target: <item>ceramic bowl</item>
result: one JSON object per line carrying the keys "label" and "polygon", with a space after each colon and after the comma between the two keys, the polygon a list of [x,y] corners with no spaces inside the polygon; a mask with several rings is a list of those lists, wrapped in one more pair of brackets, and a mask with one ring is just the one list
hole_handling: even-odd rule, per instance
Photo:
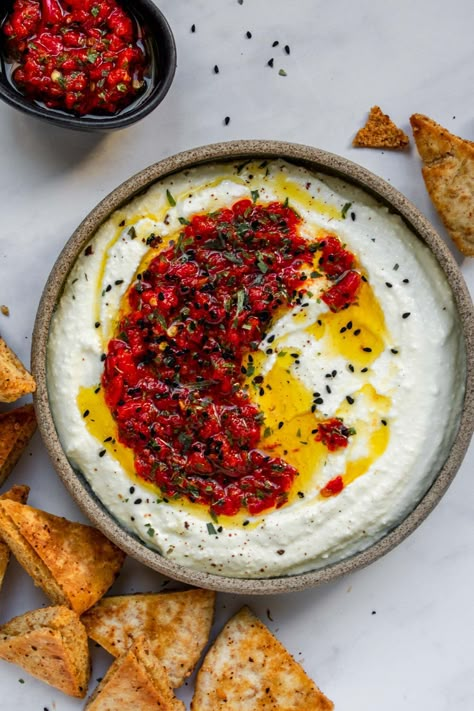
{"label": "ceramic bowl", "polygon": [[[145,42],[150,59],[151,67],[148,88],[139,98],[117,114],[108,116],[90,115],[79,117],[60,110],[50,109],[25,97],[9,79],[9,68],[5,60],[2,40],[0,35],[0,98],[13,107],[26,114],[65,128],[91,132],[100,132],[124,128],[140,120],[156,108],[164,99],[173,81],[177,62],[175,41],[170,27],[164,15],[151,0],[123,0],[121,4],[136,18],[144,32]],[[0,8],[0,24],[2,24],[13,4],[13,0],[9,0]]]}
{"label": "ceramic bowl", "polygon": [[[273,141],[243,141],[210,145],[175,155],[145,169],[121,185],[102,201],[86,218],[72,236],[59,257],[47,282],[38,311],[34,332],[32,365],[37,384],[35,403],[40,431],[55,468],[74,499],[89,519],[106,535],[131,556],[167,576],[196,586],[230,592],[260,594],[296,591],[331,580],[367,565],[392,549],[420,524],[442,497],[460,465],[471,438],[474,418],[474,319],[471,300],[461,274],[449,250],[428,222],[412,204],[391,186],[363,168],[343,158],[311,147]],[[385,536],[363,551],[341,561],[308,573],[268,579],[252,579],[224,577],[190,569],[167,560],[121,526],[102,505],[83,476],[72,468],[60,444],[51,412],[46,380],[48,336],[51,318],[68,274],[79,254],[100,225],[118,208],[156,181],[170,174],[205,162],[228,159],[247,159],[257,157],[279,157],[313,170],[341,178],[363,189],[403,219],[414,233],[431,249],[444,272],[453,292],[458,311],[459,324],[463,335],[467,358],[466,392],[457,434],[445,462],[428,491],[405,518]]]}

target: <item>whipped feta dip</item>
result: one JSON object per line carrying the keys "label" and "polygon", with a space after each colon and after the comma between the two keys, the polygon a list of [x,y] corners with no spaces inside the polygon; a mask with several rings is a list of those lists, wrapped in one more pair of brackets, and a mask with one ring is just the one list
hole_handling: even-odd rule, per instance
{"label": "whipped feta dip", "polygon": [[[431,485],[446,458],[457,430],[464,392],[465,364],[462,337],[452,292],[433,254],[398,217],[363,191],[330,176],[316,174],[283,161],[252,160],[243,166],[235,162],[208,164],[167,177],[109,217],[82,252],[68,276],[49,330],[47,379],[50,402],[60,441],[72,466],[84,475],[97,496],[118,522],[164,556],[183,566],[219,575],[260,578],[303,573],[349,557],[380,539],[410,512]],[[302,219],[301,233],[310,241],[325,234],[335,235],[356,255],[371,293],[356,306],[333,315],[315,287],[305,300],[274,320],[259,348],[258,373],[277,386],[271,399],[250,393],[265,414],[265,423],[278,422],[280,417],[303,424],[294,429],[295,448],[284,450],[301,471],[287,504],[254,516],[244,514],[215,520],[201,507],[179,500],[169,501],[134,474],[133,452],[120,444],[112,416],[104,404],[91,405],[100,388],[107,342],[113,337],[126,294],[150,251],[150,235],[159,235],[164,242],[178,234],[184,221],[196,214],[213,212],[256,194],[262,204],[288,201]],[[325,418],[341,417],[355,433],[346,449],[321,453],[310,440],[304,393],[317,394],[318,412]],[[321,495],[326,484],[342,474],[347,478],[343,489],[334,496]],[[365,333],[367,346],[360,347],[358,339]]]}

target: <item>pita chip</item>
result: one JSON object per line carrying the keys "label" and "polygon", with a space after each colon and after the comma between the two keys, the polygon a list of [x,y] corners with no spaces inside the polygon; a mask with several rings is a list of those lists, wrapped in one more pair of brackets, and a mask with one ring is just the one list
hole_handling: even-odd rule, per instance
{"label": "pita chip", "polygon": [[15,618],[0,628],[0,658],[18,665],[31,675],[73,697],[83,698],[87,692],[90,665],[87,634],[77,615],[67,607],[59,606],[35,610]]}
{"label": "pita chip", "polygon": [[0,402],[13,402],[25,395],[34,392],[36,388],[35,380],[8,346],[2,338],[0,338]]}
{"label": "pita chip", "polygon": [[391,119],[389,115],[383,113],[379,106],[373,106],[370,111],[367,122],[364,127],[359,130],[353,140],[353,147],[359,147],[372,148],[394,150],[403,150],[409,146],[409,138]]}
{"label": "pita chip", "polygon": [[124,561],[125,554],[112,543],[95,528],[71,521],[17,502],[5,500],[0,502],[0,536],[4,539],[19,562],[33,579],[36,585],[42,588],[54,603],[67,605],[80,615],[99,600],[113,583],[117,576]]}
{"label": "pita chip", "polygon": [[133,709],[133,711],[150,711],[154,709],[161,711],[185,711],[185,705],[174,696],[165,669],[153,654],[145,639],[141,638],[123,655],[116,660],[110,668],[85,707],[85,711],[117,711],[117,709]]}
{"label": "pita chip", "polygon": [[132,643],[142,635],[146,637],[152,651],[166,668],[172,688],[178,688],[192,672],[208,640],[214,616],[215,592],[197,589],[191,589],[186,591],[149,594],[137,594],[103,598],[91,609],[81,617],[89,636],[115,657],[122,655]]}
{"label": "pita chip", "polygon": [[196,679],[195,692],[191,706],[192,711],[301,711],[330,711],[334,707],[283,646],[248,608],[244,607],[228,622],[207,654]]}
{"label": "pita chip", "polygon": [[467,256],[474,256],[474,142],[466,140],[454,135],[428,117],[421,114],[412,114],[410,121],[418,151],[424,164],[422,172],[427,190],[434,205],[449,234],[460,251]]}
{"label": "pita chip", "polygon": [[[24,485],[19,485],[13,487],[2,495],[0,496],[0,500],[8,499],[22,503],[26,503],[30,488]],[[6,543],[0,538],[0,590],[1,588],[10,557],[10,550]]]}
{"label": "pita chip", "polygon": [[34,409],[32,403],[5,413],[0,414],[0,486],[4,482],[11,472],[23,452],[36,429],[36,419]]}

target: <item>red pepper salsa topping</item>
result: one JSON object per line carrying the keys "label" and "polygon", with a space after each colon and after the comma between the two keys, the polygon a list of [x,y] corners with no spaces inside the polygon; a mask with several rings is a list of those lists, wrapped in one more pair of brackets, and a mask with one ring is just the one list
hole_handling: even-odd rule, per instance
{"label": "red pepper salsa topping", "polygon": [[341,448],[345,448],[348,446],[349,438],[351,435],[355,434],[355,430],[345,426],[342,419],[336,418],[331,418],[318,424],[315,440],[322,443],[327,447],[329,451],[335,451]]}
{"label": "red pepper salsa topping", "polygon": [[12,11],[2,28],[6,41],[7,53],[14,65],[12,80],[27,97],[42,102],[49,108],[65,110],[80,115],[96,113],[113,114],[127,106],[143,92],[148,62],[140,36],[141,31],[135,20],[113,0],[15,0]]}
{"label": "red pepper salsa topping", "polygon": [[323,489],[321,489],[320,493],[324,498],[328,498],[336,495],[340,493],[344,488],[344,484],[342,476],[339,475],[329,481]]}
{"label": "red pepper salsa topping", "polygon": [[[263,415],[251,400],[243,384],[253,357],[278,308],[292,306],[303,293],[307,277],[302,268],[313,266],[317,243],[311,244],[299,235],[300,218],[285,204],[258,205],[242,199],[229,208],[205,215],[195,215],[186,225],[175,242],[171,242],[149,264],[128,292],[128,309],[120,320],[116,337],[109,342],[102,382],[106,401],[117,423],[120,442],[134,450],[136,472],[142,479],[157,486],[165,497],[184,498],[207,506],[213,514],[233,515],[243,508],[254,514],[269,508],[283,506],[298,471],[282,459],[259,450]],[[242,365],[248,355],[247,369]]]}
{"label": "red pepper salsa topping", "polygon": [[351,252],[343,248],[339,239],[329,234],[319,244],[322,254],[319,260],[320,269],[335,283],[321,297],[331,310],[336,312],[348,307],[355,301],[361,281],[361,274],[354,269],[355,257]]}

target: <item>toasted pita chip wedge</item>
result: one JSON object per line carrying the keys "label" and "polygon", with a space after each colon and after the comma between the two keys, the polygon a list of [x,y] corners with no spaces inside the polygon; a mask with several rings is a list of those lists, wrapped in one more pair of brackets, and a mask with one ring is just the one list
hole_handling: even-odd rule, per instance
{"label": "toasted pita chip wedge", "polygon": [[71,696],[83,698],[87,692],[90,665],[87,634],[77,615],[67,607],[59,606],[36,610],[14,618],[0,628],[0,658],[20,666],[31,675]]}
{"label": "toasted pita chip wedge", "polygon": [[[2,495],[0,496],[0,500],[4,500],[6,499],[16,501],[20,503],[26,503],[28,496],[30,490],[28,486],[23,485],[19,485],[13,487]],[[0,538],[0,589],[1,589],[3,581],[10,557],[10,550],[7,544]]]}
{"label": "toasted pita chip wedge", "polygon": [[410,120],[416,144],[423,163],[422,173],[428,193],[439,215],[451,237],[461,252],[468,256],[474,256],[474,142],[466,140],[454,135],[428,117],[421,114],[413,114]]}
{"label": "toasted pita chip wedge", "polygon": [[192,711],[258,711],[262,710],[297,711],[329,711],[334,708],[333,703],[327,699],[290,654],[261,621],[255,617],[248,608],[244,606],[226,625],[207,654],[196,679],[195,692],[191,706]]}
{"label": "toasted pita chip wedge", "polygon": [[0,535],[6,542],[17,559],[38,586],[42,588],[54,603],[67,605],[80,615],[99,600],[112,584],[116,578],[126,555],[96,529],[82,524],[73,522],[43,511],[11,501],[0,501]]}
{"label": "toasted pita chip wedge", "polygon": [[36,388],[35,380],[8,346],[2,338],[0,338],[0,402],[13,402],[25,395],[34,392]]}
{"label": "toasted pita chip wedge", "polygon": [[372,148],[394,150],[403,150],[409,146],[409,138],[391,119],[388,115],[383,113],[379,106],[373,106],[370,111],[368,119],[364,127],[359,130],[353,140],[353,147],[359,147]]}
{"label": "toasted pita chip wedge", "polygon": [[34,409],[32,403],[5,413],[0,414],[0,486],[4,482],[19,459],[29,441],[36,429],[36,419]]}
{"label": "toasted pita chip wedge", "polygon": [[145,639],[141,638],[123,655],[116,660],[110,668],[85,707],[85,711],[116,711],[120,709],[130,709],[134,711],[149,711],[154,708],[163,711],[185,711],[185,705],[175,697],[169,683],[165,669],[153,654],[150,647]]}
{"label": "toasted pita chip wedge", "polygon": [[166,669],[173,689],[179,687],[192,672],[209,637],[214,615],[215,593],[207,590],[192,589],[187,591],[150,594],[127,595],[104,598],[81,617],[89,636],[114,656],[121,656],[137,638],[143,635],[147,638],[152,650]]}

